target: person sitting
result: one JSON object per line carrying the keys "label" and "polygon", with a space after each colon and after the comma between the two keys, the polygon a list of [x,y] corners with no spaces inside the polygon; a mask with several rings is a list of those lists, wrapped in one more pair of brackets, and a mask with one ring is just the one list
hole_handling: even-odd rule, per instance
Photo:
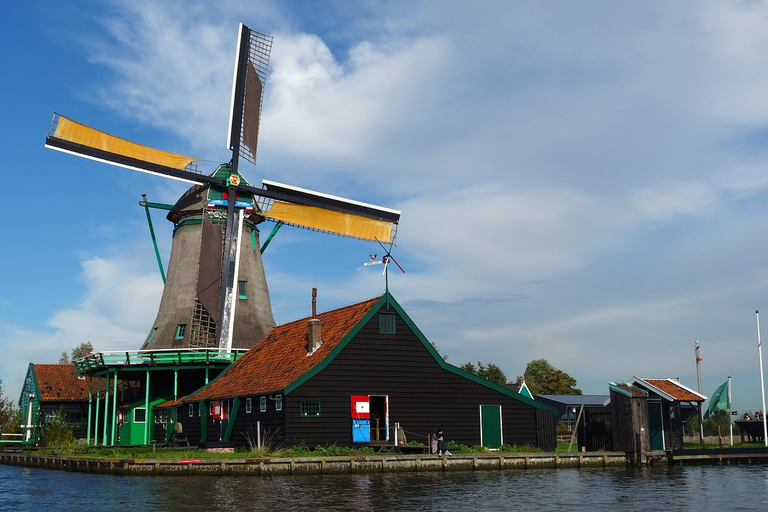
{"label": "person sitting", "polygon": [[433,453],[445,455],[451,455],[451,453],[447,450],[447,446],[444,440],[443,433],[442,429],[438,429],[433,435],[436,445],[435,451]]}

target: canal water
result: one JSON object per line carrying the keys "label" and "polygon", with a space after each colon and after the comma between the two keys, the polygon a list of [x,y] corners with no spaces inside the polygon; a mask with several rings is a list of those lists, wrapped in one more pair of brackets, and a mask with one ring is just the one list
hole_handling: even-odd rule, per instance
{"label": "canal water", "polygon": [[232,511],[253,510],[278,511],[328,510],[349,511],[467,511],[508,510],[616,511],[620,510],[649,511],[675,510],[718,511],[761,510],[768,504],[768,465],[660,467],[642,468],[554,469],[465,472],[399,473],[357,475],[262,477],[145,477],[97,475],[0,465],[0,510],[56,511],[60,510],[103,511]]}

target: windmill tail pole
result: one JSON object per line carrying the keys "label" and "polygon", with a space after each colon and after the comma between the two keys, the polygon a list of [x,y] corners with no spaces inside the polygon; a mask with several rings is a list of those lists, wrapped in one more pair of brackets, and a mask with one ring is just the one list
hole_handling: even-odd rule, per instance
{"label": "windmill tail pole", "polygon": [[764,437],[764,443],[765,447],[768,447],[768,424],[766,423],[765,412],[766,406],[763,368],[763,364],[760,332],[759,313],[756,309],[757,332],[758,340],[758,350],[760,373],[760,380],[762,404]]}
{"label": "windmill tail pole", "polygon": [[152,241],[157,261],[164,285],[166,281],[166,276],[164,270],[157,243],[155,234],[152,222],[148,204],[146,198],[147,198],[146,194],[142,194],[143,201],[142,202],[145,209],[147,219]]}

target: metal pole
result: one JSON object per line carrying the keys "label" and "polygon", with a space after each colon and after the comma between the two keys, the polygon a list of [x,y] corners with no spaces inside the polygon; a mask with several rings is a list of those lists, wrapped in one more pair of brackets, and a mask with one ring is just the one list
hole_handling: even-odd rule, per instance
{"label": "metal pole", "polygon": [[[700,369],[700,363],[702,359],[699,352],[700,348],[698,341],[694,342],[695,346],[696,369],[697,373],[698,389],[699,394],[702,394],[701,374]],[[702,402],[698,402],[699,433],[700,437],[700,446],[704,449],[703,421]]]}
{"label": "metal pole", "polygon": [[[91,441],[91,431],[92,411],[93,393],[92,378],[93,377],[89,376],[89,388],[88,411],[87,427],[86,438],[87,440],[86,445],[90,445]],[[95,440],[94,443],[95,446]]]}
{"label": "metal pole", "polygon": [[733,422],[732,407],[732,403],[731,376],[728,376],[728,412],[730,428],[730,446],[733,446]]}
{"label": "metal pole", "polygon": [[760,331],[759,316],[759,312],[757,309],[756,312],[757,327],[758,341],[759,364],[760,370],[761,391],[762,403],[763,421],[764,437],[764,446],[768,448],[768,428],[766,423],[765,410],[766,409],[764,380],[762,355]]}

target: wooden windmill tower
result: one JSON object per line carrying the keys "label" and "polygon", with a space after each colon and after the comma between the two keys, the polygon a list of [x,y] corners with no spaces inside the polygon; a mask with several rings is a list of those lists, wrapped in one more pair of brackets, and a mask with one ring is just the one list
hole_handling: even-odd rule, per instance
{"label": "wooden windmill tower", "polygon": [[140,171],[195,184],[176,203],[168,216],[175,226],[167,279],[156,320],[142,348],[249,348],[273,328],[274,322],[259,247],[258,224],[267,220],[343,236],[394,243],[400,212],[393,210],[265,180],[260,188],[251,186],[237,170],[241,160],[255,164],[260,118],[272,38],[240,24],[227,143],[233,158],[208,175],[197,171],[195,158],[155,149],[122,139],[79,123],[55,113],[46,142],[46,147]]}

